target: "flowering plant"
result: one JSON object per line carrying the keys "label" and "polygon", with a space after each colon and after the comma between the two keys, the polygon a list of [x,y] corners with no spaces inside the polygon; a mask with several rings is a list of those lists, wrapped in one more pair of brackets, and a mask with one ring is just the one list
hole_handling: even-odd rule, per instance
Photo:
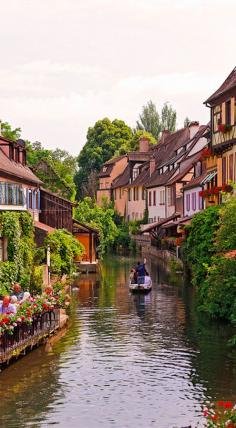
{"label": "flowering plant", "polygon": [[202,159],[209,158],[212,154],[211,150],[208,148],[204,148],[202,151],[201,157]]}
{"label": "flowering plant", "polygon": [[34,298],[32,298],[28,301],[26,301],[17,305],[17,313],[15,314],[10,313],[4,314],[0,314],[0,335],[6,331],[11,334],[13,333],[15,327],[23,323],[28,324],[32,324],[34,317],[43,313],[52,311],[56,308],[63,308],[69,305],[69,296],[62,291],[57,294],[49,296],[48,295],[44,295]]}
{"label": "flowering plant", "polygon": [[231,130],[232,129],[232,125],[228,124],[219,124],[218,127],[218,131],[221,132],[225,133]]}
{"label": "flowering plant", "polygon": [[221,428],[227,427],[228,428],[236,428],[236,405],[235,405],[230,401],[219,401],[215,404],[212,404],[206,408],[204,409],[204,413],[203,413],[207,420],[207,428],[212,428],[216,427]]}

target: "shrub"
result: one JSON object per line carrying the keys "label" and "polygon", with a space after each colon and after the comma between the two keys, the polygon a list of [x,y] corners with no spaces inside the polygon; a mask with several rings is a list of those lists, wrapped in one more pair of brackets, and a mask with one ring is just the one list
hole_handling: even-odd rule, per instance
{"label": "shrub", "polygon": [[42,266],[35,266],[32,273],[31,280],[31,284],[30,291],[33,292],[39,293],[41,294],[43,290],[43,271],[44,267]]}
{"label": "shrub", "polygon": [[74,257],[81,256],[84,252],[84,248],[82,244],[77,240],[66,230],[62,229],[63,230],[57,230],[49,234],[48,235],[45,240],[45,245],[50,246],[51,260],[51,272],[55,274],[61,274],[59,275],[67,274],[71,274],[74,270]]}

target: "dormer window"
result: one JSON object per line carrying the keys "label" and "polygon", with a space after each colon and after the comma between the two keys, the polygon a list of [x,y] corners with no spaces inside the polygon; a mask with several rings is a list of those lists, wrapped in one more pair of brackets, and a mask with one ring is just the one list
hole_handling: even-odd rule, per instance
{"label": "dormer window", "polygon": [[103,166],[103,170],[101,171],[106,172],[107,170],[107,166]]}
{"label": "dormer window", "polygon": [[14,156],[14,150],[12,145],[9,145],[9,159],[12,160],[13,160]]}
{"label": "dormer window", "polygon": [[14,158],[15,162],[19,163],[19,149],[17,146],[15,149],[15,160]]}

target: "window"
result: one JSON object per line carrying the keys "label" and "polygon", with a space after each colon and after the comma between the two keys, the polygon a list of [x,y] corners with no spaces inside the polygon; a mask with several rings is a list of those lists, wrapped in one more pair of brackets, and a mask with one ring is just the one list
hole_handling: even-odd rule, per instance
{"label": "window", "polygon": [[24,200],[23,191],[22,187],[16,184],[1,182],[0,185],[0,205],[24,205]]}
{"label": "window", "polygon": [[203,200],[201,196],[199,194],[199,202],[198,200],[199,204],[199,210],[202,210],[203,208]]}
{"label": "window", "polygon": [[187,194],[186,197],[186,210],[189,211],[190,211],[190,194]]}
{"label": "window", "polygon": [[227,125],[231,125],[231,100],[228,100],[225,104],[225,110],[226,108],[225,112],[226,116],[225,115],[226,119],[226,123]]}
{"label": "window", "polygon": [[146,198],[146,190],[143,186],[142,188],[142,200],[145,200]]}
{"label": "window", "polygon": [[15,149],[15,162],[19,163],[19,149],[17,146]]}
{"label": "window", "polygon": [[32,190],[31,189],[27,192],[29,192],[28,195],[28,208],[32,209]]}
{"label": "window", "polygon": [[161,190],[160,193],[160,205],[165,205],[165,190]]}
{"label": "window", "polygon": [[108,171],[107,170],[107,166],[104,166],[102,170],[104,172]]}
{"label": "window", "polygon": [[150,190],[148,194],[149,196],[149,206],[153,205],[152,204],[152,194]]}
{"label": "window", "polygon": [[232,181],[233,181],[233,154],[230,154],[229,159],[229,180]]}
{"label": "window", "polygon": [[129,187],[128,192],[128,200],[131,201],[131,190]]}
{"label": "window", "polygon": [[176,187],[172,186],[168,188],[168,206],[176,205],[175,204],[175,188]]}
{"label": "window", "polygon": [[13,160],[14,156],[14,150],[12,145],[10,143],[9,148],[9,159],[12,160]]}
{"label": "window", "polygon": [[123,189],[119,188],[119,194],[120,200],[122,197],[122,190]]}
{"label": "window", "polygon": [[138,168],[134,168],[133,171],[133,175],[132,173],[133,179],[133,181],[136,179],[139,174],[139,169]]}
{"label": "window", "polygon": [[218,125],[222,123],[222,106],[220,105],[215,107],[214,106],[213,113],[213,122],[214,132],[218,132]]}
{"label": "window", "polygon": [[225,156],[223,159],[222,157],[222,184],[226,184],[227,178],[227,174],[226,176],[227,170],[226,172],[227,162],[226,164],[227,160]]}
{"label": "window", "polygon": [[156,216],[154,216],[154,222],[156,222]]}
{"label": "window", "polygon": [[195,211],[196,209],[196,192],[192,193],[192,210]]}
{"label": "window", "polygon": [[114,196],[114,200],[116,200],[116,189],[114,189],[114,194],[113,192]]}
{"label": "window", "polygon": [[153,191],[153,205],[156,206],[156,191]]}

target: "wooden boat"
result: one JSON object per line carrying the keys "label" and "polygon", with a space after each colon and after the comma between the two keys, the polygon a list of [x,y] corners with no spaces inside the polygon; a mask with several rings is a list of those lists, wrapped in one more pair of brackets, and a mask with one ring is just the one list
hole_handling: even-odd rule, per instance
{"label": "wooden boat", "polygon": [[150,277],[149,280],[149,281],[144,284],[140,284],[134,283],[134,284],[130,282],[129,287],[130,291],[133,293],[144,293],[146,294],[150,292],[152,288],[152,281]]}

